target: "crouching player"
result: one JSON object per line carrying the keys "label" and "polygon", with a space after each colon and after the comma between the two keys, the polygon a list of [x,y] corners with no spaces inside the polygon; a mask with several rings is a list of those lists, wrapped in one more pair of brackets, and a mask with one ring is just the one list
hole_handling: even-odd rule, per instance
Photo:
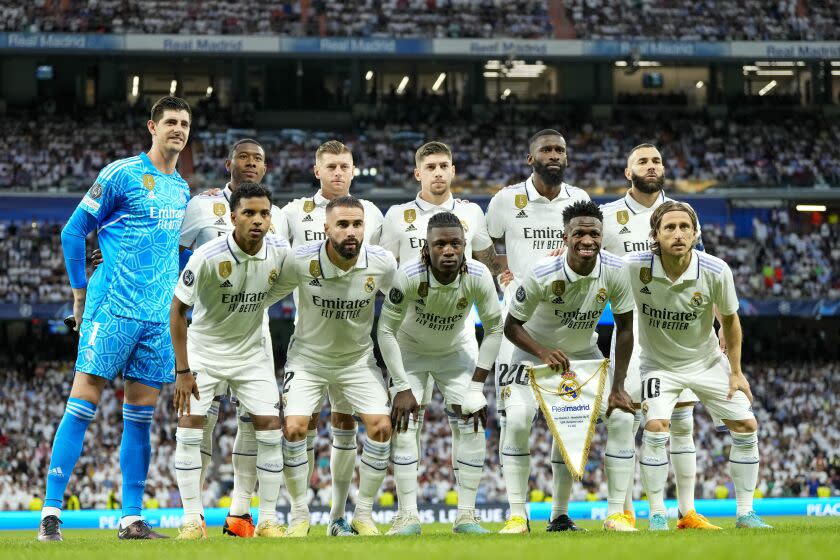
{"label": "crouching player", "polygon": [[[458,516],[453,527],[454,533],[488,533],[478,523],[475,513],[475,502],[485,460],[486,401],[483,386],[498,352],[502,337],[501,309],[492,276],[486,266],[464,255],[467,244],[461,220],[452,212],[434,214],[429,220],[421,258],[403,263],[385,302],[379,321],[378,340],[383,359],[395,379],[407,378],[408,386],[392,385],[392,394],[410,387],[422,406],[428,405],[431,397],[429,378],[434,379],[444,396],[448,414],[456,416],[460,438],[453,462],[458,464]],[[396,425],[392,443],[392,458],[400,510],[388,534],[402,535],[419,534],[421,529],[417,508],[419,419],[404,417],[403,425]],[[480,353],[477,348],[474,325],[467,319],[475,302],[485,333]]]}
{"label": "crouching player", "polygon": [[[259,537],[282,537],[283,528],[276,519],[276,506],[283,475],[282,432],[279,414],[280,396],[269,348],[264,345],[263,328],[264,311],[270,302],[269,291],[278,278],[291,249],[283,238],[267,234],[271,223],[271,196],[265,188],[253,183],[244,183],[231,195],[230,203],[233,232],[201,246],[190,258],[177,285],[170,312],[170,329],[176,357],[176,380],[174,404],[179,415],[174,462],[176,476],[184,507],[184,520],[178,539],[195,539],[206,538],[201,497],[201,449],[205,417],[220,387],[228,387],[251,414],[257,441],[256,469],[259,486],[259,521],[254,534]],[[194,305],[192,325],[187,329],[186,310]]]}
{"label": "crouching player", "polygon": [[[645,415],[642,452],[640,462],[643,485],[650,502],[650,530],[665,530],[669,528],[665,513],[664,492],[668,471],[666,448],[669,438],[669,421],[682,389],[691,389],[714,418],[721,418],[730,431],[732,439],[729,462],[736,493],[737,511],[736,528],[771,528],[755,514],[752,507],[759,467],[756,420],[751,409],[752,396],[749,383],[741,370],[742,333],[737,313],[739,306],[732,273],[725,261],[693,249],[698,233],[698,218],[692,207],[685,203],[666,201],[650,215],[652,250],[626,254],[638,312],[641,353],[642,409]],[[715,304],[720,311],[728,356],[721,351],[713,327]]]}

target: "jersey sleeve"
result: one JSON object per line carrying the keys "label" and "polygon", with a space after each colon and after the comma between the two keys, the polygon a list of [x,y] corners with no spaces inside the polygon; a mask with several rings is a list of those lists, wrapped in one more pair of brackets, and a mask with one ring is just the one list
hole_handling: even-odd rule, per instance
{"label": "jersey sleeve", "polygon": [[514,297],[510,303],[509,312],[512,316],[522,321],[528,321],[532,315],[542,298],[542,290],[533,268],[531,269],[515,292]]}
{"label": "jersey sleeve", "polygon": [[180,234],[179,245],[188,248],[192,247],[201,229],[200,218],[200,207],[198,197],[193,197],[188,203]]}
{"label": "jersey sleeve", "polygon": [[186,305],[191,307],[195,305],[198,297],[198,289],[205,271],[205,260],[201,254],[193,253],[183,270],[176,285],[174,295],[182,302]]}
{"label": "jersey sleeve", "polygon": [[367,244],[376,245],[380,245],[382,234],[384,218],[380,210],[372,203],[370,203],[366,210],[365,221],[365,236]]}
{"label": "jersey sleeve", "polygon": [[294,291],[298,286],[300,277],[297,262],[294,251],[290,251],[286,257],[280,272],[278,280],[272,285],[267,296],[268,300],[266,308],[281,300]]}
{"label": "jersey sleeve", "polygon": [[486,218],[480,208],[476,205],[475,219],[472,227],[475,229],[472,241],[472,251],[481,251],[486,249],[492,245],[492,240],[488,231]]}
{"label": "jersey sleeve", "polygon": [[715,302],[722,315],[732,315],[736,313],[739,308],[739,302],[737,296],[733,275],[729,266],[725,264],[720,276],[720,282],[717,295]]}
{"label": "jersey sleeve", "polygon": [[502,211],[500,199],[502,198],[502,194],[500,191],[490,200],[487,211],[486,218],[486,228],[490,237],[496,239],[500,239],[504,237],[505,231],[505,225],[502,215]]}
{"label": "jersey sleeve", "polygon": [[95,182],[85,195],[79,204],[79,207],[96,218],[98,224],[102,224],[119,206],[120,201],[122,197],[122,187],[121,182],[122,174],[119,170],[111,174],[106,167],[100,173]]}
{"label": "jersey sleeve", "polygon": [[272,215],[272,220],[274,224],[276,234],[281,236],[292,244],[291,220],[290,215],[292,208],[292,202],[289,202],[279,211],[277,216]]}
{"label": "jersey sleeve", "polygon": [[393,281],[382,306],[377,329],[377,340],[382,357],[394,383],[394,389],[399,392],[410,388],[396,335],[407,311],[407,294],[409,287],[409,281],[403,270],[398,270],[394,275]]}
{"label": "jersey sleeve", "polygon": [[615,269],[612,275],[612,284],[609,297],[612,310],[614,314],[622,314],[635,310],[635,303],[630,276],[630,272],[629,268],[626,264],[619,269]]}
{"label": "jersey sleeve", "polygon": [[381,229],[380,241],[379,245],[390,252],[398,260],[400,253],[399,248],[399,241],[400,237],[396,222],[398,214],[395,210],[396,207],[392,207],[386,212]]}
{"label": "jersey sleeve", "polygon": [[475,295],[475,301],[479,317],[481,319],[484,332],[484,336],[481,344],[476,366],[487,370],[491,369],[496,359],[502,342],[504,326],[502,316],[502,311],[492,275],[486,268],[479,280],[478,288]]}

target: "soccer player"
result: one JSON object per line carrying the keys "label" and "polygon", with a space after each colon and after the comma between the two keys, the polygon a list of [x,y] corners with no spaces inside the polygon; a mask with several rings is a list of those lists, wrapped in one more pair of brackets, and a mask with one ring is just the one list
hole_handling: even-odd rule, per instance
{"label": "soccer player", "polygon": [[[278,229],[281,234],[287,238],[295,249],[306,244],[325,240],[326,206],[331,200],[348,195],[355,170],[352,153],[347,146],[336,140],[329,140],[318,147],[315,154],[314,173],[320,184],[320,188],[313,196],[295,199],[283,207]],[[349,530],[347,523],[337,523],[345,518],[345,508],[355,468],[357,452],[356,432],[357,426],[348,403],[333,391],[328,389],[331,406],[331,418],[332,444],[330,456],[330,465],[332,497],[330,517],[332,521],[328,534],[334,536]],[[360,200],[364,207],[365,221],[365,242],[372,245],[379,243],[383,219],[381,211],[370,201]],[[311,418],[307,435],[308,474],[307,480],[311,479],[315,465],[314,446],[320,412],[316,411]]]}
{"label": "soccer player", "polygon": [[[463,224],[457,214],[439,211],[428,220],[421,256],[403,263],[380,314],[377,343],[390,372],[400,371],[396,378],[407,377],[411,389],[423,407],[431,400],[430,379],[437,384],[444,396],[448,415],[455,418],[459,437],[457,451],[453,448],[453,463],[458,463],[458,515],[453,527],[454,533],[488,533],[479,524],[475,514],[475,501],[485,459],[486,402],[483,387],[496,356],[502,337],[501,309],[492,275],[485,265],[464,256],[467,245]],[[397,426],[392,438],[394,475],[399,501],[399,511],[389,535],[420,534],[421,528],[417,508],[417,472],[419,456],[418,437],[419,421],[407,419],[407,426]],[[485,333],[480,352],[476,360],[474,325],[467,319],[475,302]],[[405,388],[397,385],[391,388],[394,393]]]}
{"label": "soccer player", "polygon": [[[505,287],[505,301],[508,306],[518,285],[535,262],[563,244],[562,211],[577,201],[590,199],[584,191],[562,182],[568,164],[565,139],[557,130],[546,129],[536,133],[529,139],[527,162],[533,169],[533,174],[524,182],[504,188],[491,199],[486,217],[489,234],[495,240],[504,242],[508,265],[514,279]],[[529,432],[537,405],[528,382],[525,365],[511,361],[515,346],[506,338],[502,343],[496,365],[497,406],[500,414],[500,433],[499,450],[512,516],[500,532],[507,533],[529,532],[525,502],[530,470]],[[555,500],[553,511],[558,512],[548,525],[547,531],[573,530],[575,526],[564,510],[566,506],[557,503],[558,496],[567,494],[566,488],[571,485],[572,480],[565,467],[555,473],[553,495]]]}
{"label": "soccer player", "polygon": [[[283,461],[281,423],[279,413],[280,397],[269,347],[265,343],[264,319],[270,287],[277,281],[291,247],[282,237],[266,235],[270,227],[272,209],[270,192],[255,183],[241,183],[232,194],[230,200],[232,233],[205,244],[191,256],[177,285],[170,312],[170,325],[176,358],[176,380],[174,403],[179,415],[174,466],[184,508],[184,522],[177,538],[186,540],[207,538],[201,499],[201,445],[204,435],[206,414],[214,403],[213,396],[229,387],[250,417],[255,430],[257,478],[259,482],[259,523],[254,531],[257,536],[280,537],[284,532],[276,517],[276,504],[282,480]],[[187,329],[186,311],[194,305],[193,324]]]}
{"label": "soccer player", "polygon": [[[266,172],[265,151],[255,139],[246,138],[235,142],[231,147],[224,166],[230,172],[230,180],[222,190],[212,195],[203,194],[192,198],[187,207],[180,239],[181,258],[184,263],[192,251],[233,231],[230,202],[234,194],[243,183],[260,183]],[[223,527],[223,532],[232,536],[249,537],[254,536],[254,525],[250,513],[250,504],[257,480],[257,443],[254,427],[246,411],[242,410],[238,417],[237,433],[234,441],[232,462],[234,475],[231,506]],[[222,395],[218,394],[206,412],[203,438],[201,446],[201,478],[199,488],[203,488],[207,472],[212,459],[213,433],[218,417],[218,403]],[[273,369],[273,353],[267,311],[263,323],[263,343]],[[280,216],[280,209],[271,205],[272,218]],[[275,233],[276,229],[272,220],[269,224],[269,233]],[[223,393],[227,390],[224,384],[218,384],[216,388]]]}
{"label": "soccer player", "polygon": [[[125,381],[120,462],[122,473],[122,515],[118,532],[119,539],[166,538],[152,530],[141,516],[142,498],[151,455],[150,432],[154,409],[162,384],[174,381],[174,358],[171,345],[167,312],[178,276],[178,236],[189,197],[189,187],[176,170],[177,159],[189,139],[191,108],[182,98],[163,97],[153,105],[147,127],[153,142],[148,152],[107,164],[74,212],[62,232],[62,244],[74,298],[73,313],[80,337],[73,384],[65,412],[55,436],[47,480],[47,490],[38,537],[42,541],[61,541],[60,518],[62,501],[70,476],[81,453],[86,429],[95,414],[105,383],[121,372]],[[88,286],[85,270],[85,236],[95,229],[106,261],[94,271]]]}
{"label": "soccer player", "polygon": [[[752,396],[749,383],[741,370],[742,331],[737,313],[739,305],[731,270],[725,261],[693,249],[699,233],[697,214],[689,204],[666,200],[650,215],[651,250],[631,253],[623,257],[629,265],[632,287],[639,315],[641,389],[642,407],[645,417],[642,452],[640,460],[643,485],[650,502],[650,530],[668,530],[664,500],[664,489],[668,473],[668,457],[666,452],[673,409],[684,389],[691,389],[714,418],[720,418],[730,430],[732,440],[729,461],[736,494],[737,512],[736,528],[770,528],[755,513],[752,508],[759,467],[756,419],[751,408]],[[721,314],[723,335],[728,351],[724,356],[714,332],[714,305]]]}
{"label": "soccer player", "polygon": [[[364,205],[350,195],[331,199],[326,208],[325,241],[303,246],[295,250],[292,264],[284,268],[277,286],[278,297],[297,289],[299,306],[295,331],[290,342],[283,390],[285,479],[291,502],[290,521],[286,537],[305,537],[310,525],[307,498],[307,433],[311,415],[320,405],[328,388],[338,397],[344,399],[365,425],[367,437],[361,457],[359,488],[354,518],[349,528],[344,517],[331,521],[328,532],[341,536],[380,534],[372,519],[373,500],[386,474],[390,452],[391,422],[387,395],[381,373],[375,361],[371,336],[377,290],[388,293],[397,269],[394,257],[382,248],[364,244]],[[417,403],[405,379],[398,379],[399,371],[393,380],[397,387],[406,387],[394,396],[391,407],[397,421],[402,421],[401,415],[417,412]]]}
{"label": "soccer player", "polygon": [[[623,516],[622,508],[633,467],[633,445],[632,429],[634,418],[632,401],[623,386],[633,343],[632,325],[634,304],[626,265],[617,257],[601,249],[602,213],[593,201],[580,201],[564,209],[563,216],[565,255],[547,257],[537,261],[517,289],[505,323],[505,334],[517,347],[511,359],[516,363],[533,365],[547,364],[568,370],[571,360],[603,359],[597,344],[597,324],[608,300],[613,310],[617,334],[616,360],[609,397],[600,412],[606,425],[608,435],[605,458],[608,487],[608,516],[604,524],[605,530],[636,531]],[[563,469],[568,472],[556,440],[552,446],[552,469],[556,479]],[[571,484],[562,483],[561,494],[552,498],[565,509],[561,512],[554,511],[552,517],[567,513]],[[508,417],[509,434],[518,439],[527,439],[531,426],[516,426]],[[533,419],[535,411],[529,410],[529,418]],[[515,430],[524,434],[515,436]]]}
{"label": "soccer player", "polygon": [[[664,195],[665,170],[663,158],[657,148],[651,144],[640,144],[632,149],[628,156],[625,176],[631,184],[626,196],[602,206],[604,217],[602,248],[620,257],[635,251],[644,251],[650,249],[650,216],[662,203],[672,200]],[[694,496],[696,480],[696,452],[693,436],[694,427],[693,414],[693,405],[698,398],[687,388],[680,397],[671,417],[671,452],[681,516],[678,527],[683,528],[714,529],[702,516],[695,515]],[[630,362],[625,387],[630,395],[637,410],[633,431],[634,437],[641,423],[641,383],[639,372],[638,313],[634,319],[634,339],[636,343]],[[625,501],[624,512],[631,524],[635,524],[635,515],[633,509],[633,485],[632,476]],[[611,368],[614,364],[614,355],[611,350]],[[615,338],[611,346],[615,348]]]}

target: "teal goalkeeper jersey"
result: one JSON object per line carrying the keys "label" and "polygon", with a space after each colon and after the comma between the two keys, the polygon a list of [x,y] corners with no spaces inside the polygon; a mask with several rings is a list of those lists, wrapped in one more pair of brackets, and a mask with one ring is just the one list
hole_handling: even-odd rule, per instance
{"label": "teal goalkeeper jersey", "polygon": [[167,175],[156,169],[146,154],[142,153],[137,156],[116,161],[103,168],[96,181],[81,201],[79,207],[96,218],[99,243],[105,261],[94,273],[89,282],[84,317],[87,321],[96,309],[104,305],[114,315],[155,323],[168,323],[170,306],[178,276],[178,255],[180,230],[189,198],[189,186],[177,172]]}

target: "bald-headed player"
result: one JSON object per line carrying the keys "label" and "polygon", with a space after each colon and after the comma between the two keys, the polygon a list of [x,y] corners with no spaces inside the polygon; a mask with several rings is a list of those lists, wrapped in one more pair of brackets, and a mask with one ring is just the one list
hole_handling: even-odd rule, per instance
{"label": "bald-headed player", "polygon": [[[330,201],[341,197],[348,196],[355,170],[352,152],[346,145],[337,140],[329,140],[318,147],[315,153],[314,173],[320,184],[320,188],[313,196],[295,199],[283,207],[278,227],[279,233],[288,239],[294,249],[308,244],[325,241],[326,208]],[[331,519],[336,520],[345,518],[345,508],[355,467],[357,445],[356,438],[357,427],[350,404],[339,398],[333,391],[329,391],[331,410],[331,428],[333,438],[330,455],[330,472],[332,479]],[[359,199],[364,209],[364,242],[371,245],[379,244],[383,220],[382,212],[370,201]],[[311,418],[307,435],[308,479],[312,474],[315,466],[314,451],[314,441],[317,434],[319,411],[315,411]]]}

